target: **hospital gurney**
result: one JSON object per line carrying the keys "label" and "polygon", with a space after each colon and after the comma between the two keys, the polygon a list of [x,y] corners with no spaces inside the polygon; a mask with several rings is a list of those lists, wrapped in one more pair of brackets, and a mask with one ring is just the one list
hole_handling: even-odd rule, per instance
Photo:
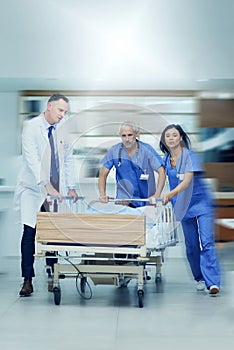
{"label": "hospital gurney", "polygon": [[[77,291],[87,300],[91,297],[92,293],[88,278],[92,280],[94,284],[113,284],[117,286],[126,286],[131,279],[137,279],[137,290],[138,306],[143,308],[144,284],[147,280],[146,268],[147,264],[155,264],[156,268],[155,283],[161,282],[161,267],[163,259],[163,253],[166,247],[176,245],[177,241],[173,212],[170,205],[164,206],[158,201],[156,207],[150,206],[135,209],[120,205],[112,204],[113,208],[106,211],[107,205],[96,201],[91,202],[88,207],[79,208],[83,198],[78,201],[78,209],[70,197],[64,197],[64,201],[57,212],[42,212],[37,215],[36,235],[37,247],[37,256],[45,256],[45,252],[56,252],[57,261],[54,265],[54,270],[52,278],[52,289],[54,296],[54,304],[59,305],[61,301],[61,294],[60,279],[71,277],[76,278]],[[50,198],[52,209],[54,198]],[[90,297],[87,297],[87,290],[89,291]],[[114,200],[122,203],[124,200]]]}

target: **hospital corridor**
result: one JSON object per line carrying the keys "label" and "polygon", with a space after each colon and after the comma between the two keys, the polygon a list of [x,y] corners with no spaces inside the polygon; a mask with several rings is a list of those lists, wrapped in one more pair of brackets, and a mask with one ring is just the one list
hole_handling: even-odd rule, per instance
{"label": "hospital corridor", "polygon": [[234,0],[19,0],[2,0],[0,16],[0,163],[0,350],[234,350],[234,49]]}

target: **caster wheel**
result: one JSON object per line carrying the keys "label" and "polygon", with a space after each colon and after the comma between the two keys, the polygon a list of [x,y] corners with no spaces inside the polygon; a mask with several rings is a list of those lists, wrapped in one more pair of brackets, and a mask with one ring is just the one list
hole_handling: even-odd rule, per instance
{"label": "caster wheel", "polygon": [[161,274],[156,274],[155,281],[156,285],[158,283],[161,283],[162,279]]}
{"label": "caster wheel", "polygon": [[87,280],[87,278],[86,277],[82,277],[80,281],[80,287],[81,293],[85,293],[86,286]]}
{"label": "caster wheel", "polygon": [[59,305],[61,301],[61,289],[58,287],[54,287],[53,289],[54,297],[54,301],[55,305]]}
{"label": "caster wheel", "polygon": [[139,290],[138,293],[138,304],[139,308],[143,308],[143,302],[144,294],[143,290]]}

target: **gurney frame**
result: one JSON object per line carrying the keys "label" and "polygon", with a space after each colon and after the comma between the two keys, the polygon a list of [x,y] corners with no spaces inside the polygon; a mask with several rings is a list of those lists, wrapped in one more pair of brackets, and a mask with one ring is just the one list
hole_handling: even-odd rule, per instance
{"label": "gurney frame", "polygon": [[[119,286],[126,286],[131,279],[137,279],[137,293],[138,305],[141,309],[143,305],[144,291],[143,286],[147,279],[146,267],[146,263],[155,264],[156,268],[155,283],[161,282],[161,268],[163,257],[163,252],[167,245],[158,249],[156,256],[151,256],[146,247],[146,220],[144,215],[108,214],[91,214],[75,212],[64,213],[65,212],[42,212],[37,215],[36,237],[37,245],[37,256],[44,257],[46,252],[57,252],[57,257],[62,257],[67,262],[65,263],[58,262],[54,264],[54,269],[51,280],[48,283],[52,284],[51,288],[54,295],[54,304],[59,305],[61,301],[61,294],[60,279],[65,278],[75,278],[80,280],[80,294],[85,295],[88,276],[96,284],[113,284]],[[78,257],[79,263],[67,263]],[[71,201],[70,197],[64,197],[65,200]],[[53,205],[54,198],[50,198],[50,202]],[[177,243],[173,240],[170,245],[174,245]]]}

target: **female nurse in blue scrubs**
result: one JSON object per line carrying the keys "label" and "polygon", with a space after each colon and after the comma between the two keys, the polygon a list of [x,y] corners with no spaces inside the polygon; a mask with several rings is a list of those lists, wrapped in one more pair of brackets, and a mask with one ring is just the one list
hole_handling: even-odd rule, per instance
{"label": "female nurse in blue scrubs", "polygon": [[181,222],[185,239],[186,253],[194,279],[197,283],[197,290],[200,291],[208,288],[210,295],[217,295],[220,290],[220,270],[215,247],[214,238],[214,210],[211,195],[204,180],[204,171],[198,157],[190,148],[191,143],[189,138],[180,125],[173,124],[166,127],[162,133],[160,141],[160,148],[164,154],[164,165],[168,179],[170,188],[170,192],[164,195],[163,200],[165,205],[171,199],[174,209],[176,219]]}

